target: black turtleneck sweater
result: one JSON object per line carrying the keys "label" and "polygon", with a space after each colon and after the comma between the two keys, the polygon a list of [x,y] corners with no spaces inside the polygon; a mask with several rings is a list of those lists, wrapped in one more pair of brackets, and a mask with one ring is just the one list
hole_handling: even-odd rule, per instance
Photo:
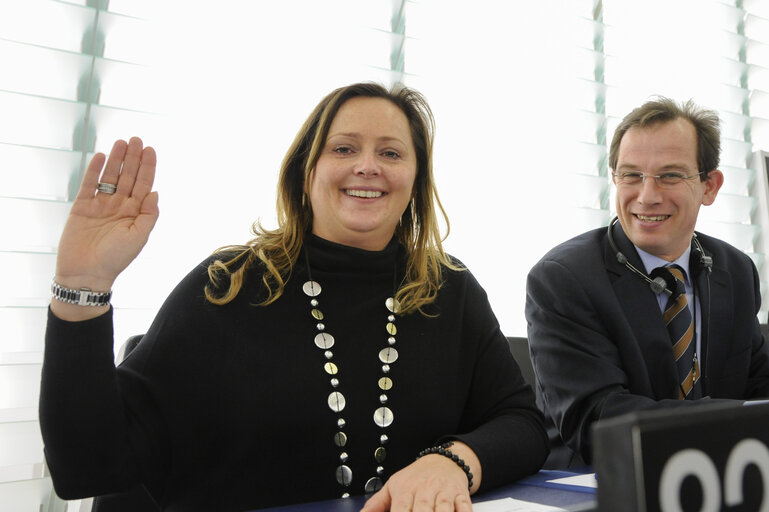
{"label": "black turtleneck sweater", "polygon": [[[301,291],[308,272],[302,257],[287,282],[283,296],[270,306],[255,306],[262,297],[259,269],[251,269],[237,298],[224,306],[211,305],[203,296],[208,260],[193,269],[169,296],[140,344],[116,370],[113,363],[112,312],[85,322],[64,322],[49,313],[40,402],[40,418],[47,459],[57,493],[67,499],[112,493],[142,482],[166,511],[237,511],[340,497],[344,490],[335,480],[340,450],[334,443],[338,415],[329,409],[330,377],[324,370],[325,354],[313,342],[317,329],[308,297]],[[386,394],[395,419],[388,429],[384,478],[413,462],[417,452],[446,438],[460,439],[474,450],[482,463],[484,490],[537,471],[547,455],[547,438],[530,388],[524,383],[484,292],[470,272],[444,270],[444,286],[426,312],[396,317],[398,358],[389,369],[394,386]],[[348,461],[354,477],[349,493],[362,495],[364,482],[375,473],[374,451],[379,445],[380,429],[373,421],[374,410],[379,407],[381,366],[377,353],[387,345],[385,301],[403,274],[403,253],[395,242],[379,253],[346,247],[311,236],[306,242],[313,279],[323,287],[318,300],[326,331],[334,335],[333,360],[338,367],[339,391],[344,394]]]}

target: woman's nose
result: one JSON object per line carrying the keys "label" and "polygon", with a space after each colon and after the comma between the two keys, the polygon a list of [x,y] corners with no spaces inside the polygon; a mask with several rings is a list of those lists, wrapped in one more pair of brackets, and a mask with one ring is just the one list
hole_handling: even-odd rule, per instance
{"label": "woman's nose", "polygon": [[361,153],[355,164],[354,170],[355,174],[365,176],[372,176],[380,174],[380,168],[375,154],[365,152]]}

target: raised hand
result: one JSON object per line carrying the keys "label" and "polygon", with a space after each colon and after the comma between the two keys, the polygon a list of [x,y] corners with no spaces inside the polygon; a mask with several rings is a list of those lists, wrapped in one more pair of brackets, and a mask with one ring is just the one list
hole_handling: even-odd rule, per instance
{"label": "raised hand", "polygon": [[[56,267],[56,282],[65,287],[78,289],[86,287],[94,291],[108,291],[119,274],[134,260],[146,243],[159,215],[157,192],[152,192],[156,163],[156,152],[150,147],[144,148],[141,139],[134,137],[127,143],[122,140],[116,140],[108,159],[101,152],[95,155],[89,164],[60,239]],[[103,308],[80,307],[53,301],[52,309],[56,315],[69,320],[88,318],[103,312]],[[116,186],[113,193],[110,184]]]}

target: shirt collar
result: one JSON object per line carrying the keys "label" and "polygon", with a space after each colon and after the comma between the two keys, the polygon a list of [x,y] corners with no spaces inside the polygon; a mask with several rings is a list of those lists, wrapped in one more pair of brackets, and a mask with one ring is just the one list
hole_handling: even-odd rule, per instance
{"label": "shirt collar", "polygon": [[657,267],[675,264],[679,266],[684,270],[685,282],[686,286],[690,284],[690,278],[689,265],[691,249],[691,245],[689,245],[681,256],[672,262],[663,259],[649,253],[635,246],[636,249],[648,274]]}

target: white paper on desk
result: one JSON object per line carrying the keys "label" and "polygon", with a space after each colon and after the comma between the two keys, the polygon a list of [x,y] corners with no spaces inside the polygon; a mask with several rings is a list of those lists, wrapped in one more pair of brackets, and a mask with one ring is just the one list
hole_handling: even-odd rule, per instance
{"label": "white paper on desk", "polygon": [[494,500],[472,504],[473,512],[565,512],[566,509],[509,498]]}
{"label": "white paper on desk", "polygon": [[578,486],[582,487],[597,488],[597,481],[595,473],[589,473],[555,479],[548,481],[549,483]]}

